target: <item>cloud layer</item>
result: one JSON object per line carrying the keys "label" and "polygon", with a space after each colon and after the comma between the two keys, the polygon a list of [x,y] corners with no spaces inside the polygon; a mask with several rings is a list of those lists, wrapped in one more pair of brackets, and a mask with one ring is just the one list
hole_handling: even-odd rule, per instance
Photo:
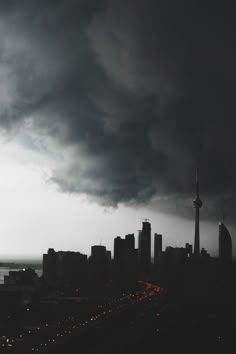
{"label": "cloud layer", "polygon": [[[236,126],[235,115],[236,63],[235,28],[233,2],[191,1],[122,0],[98,1],[93,0],[23,1],[10,0],[0,6],[0,121],[4,130],[13,131],[26,122],[31,122],[35,132],[52,137],[62,149],[69,151],[66,161],[62,167],[54,171],[54,179],[64,191],[85,193],[107,205],[115,205],[120,202],[139,203],[155,198],[159,207],[163,204],[167,213],[172,210],[164,200],[178,202],[185,199],[193,189],[194,171],[197,165],[200,169],[202,192],[214,210],[223,204],[229,214],[235,207],[235,187],[236,167],[235,163],[236,141],[235,136]],[[186,213],[184,203],[180,204],[180,212]]]}

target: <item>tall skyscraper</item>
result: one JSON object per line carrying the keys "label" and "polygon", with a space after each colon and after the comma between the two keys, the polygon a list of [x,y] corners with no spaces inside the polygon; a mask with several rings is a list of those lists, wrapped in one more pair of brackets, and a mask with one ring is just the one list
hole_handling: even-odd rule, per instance
{"label": "tall skyscraper", "polygon": [[114,240],[114,259],[117,260],[121,260],[124,256],[125,249],[126,247],[126,243],[124,239],[123,239],[119,236],[117,236]]}
{"label": "tall skyscraper", "polygon": [[53,248],[49,248],[47,253],[45,254],[43,254],[43,278],[46,284],[51,287],[56,286],[57,282],[57,253]]}
{"label": "tall skyscraper", "polygon": [[223,222],[220,222],[219,225],[219,258],[222,263],[230,262],[232,259],[232,240],[229,232]]}
{"label": "tall skyscraper", "polygon": [[153,275],[153,279],[157,280],[155,281],[160,281],[161,275],[161,267],[162,249],[162,235],[160,234],[155,233],[154,236],[154,260]]}
{"label": "tall skyscraper", "polygon": [[114,239],[114,248],[113,271],[113,279],[117,286],[123,286],[125,282],[128,283],[130,282],[130,279],[134,279],[134,273],[131,268],[137,268],[136,260],[137,256],[137,253],[135,249],[135,241],[134,234],[127,234],[124,239],[119,236]]}
{"label": "tall skyscraper", "polygon": [[142,230],[138,230],[138,252],[140,258],[141,243],[142,234]]}
{"label": "tall skyscraper", "polygon": [[101,245],[95,245],[91,247],[91,257],[93,257],[95,259],[101,261],[99,260],[104,260],[106,257],[106,247]]}
{"label": "tall skyscraper", "polygon": [[135,241],[134,234],[127,234],[125,237],[126,244],[126,248],[132,250],[135,248]]}
{"label": "tall skyscraper", "polygon": [[151,258],[151,224],[146,221],[141,224],[143,224],[142,231],[140,235],[139,255],[140,271],[141,275],[143,278],[147,278],[150,274]]}
{"label": "tall skyscraper", "polygon": [[160,234],[156,234],[155,232],[154,239],[154,264],[157,265],[159,256],[162,251],[162,235]]}
{"label": "tall skyscraper", "polygon": [[89,285],[90,291],[99,293],[103,291],[104,287],[109,280],[109,258],[107,252],[106,247],[101,245],[95,245],[91,247],[91,255],[89,258],[88,263],[88,267],[89,273],[88,271],[89,279]]}
{"label": "tall skyscraper", "polygon": [[198,170],[196,173],[196,198],[193,202],[193,206],[195,209],[195,229],[194,248],[194,255],[197,256],[200,254],[200,240],[199,223],[199,219],[200,209],[202,206],[202,202],[199,195],[199,181]]}

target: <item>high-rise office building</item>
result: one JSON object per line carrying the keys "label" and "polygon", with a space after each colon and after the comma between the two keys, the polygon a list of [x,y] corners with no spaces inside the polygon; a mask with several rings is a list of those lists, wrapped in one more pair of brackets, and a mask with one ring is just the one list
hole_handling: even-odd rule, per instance
{"label": "high-rise office building", "polygon": [[200,252],[200,238],[199,223],[199,219],[200,209],[202,206],[202,202],[199,195],[199,179],[198,172],[197,170],[196,177],[196,197],[194,201],[193,200],[193,205],[195,209],[195,228],[194,247],[194,254],[195,256],[199,256]]}
{"label": "high-rise office building", "polygon": [[101,292],[109,280],[110,255],[107,251],[105,246],[99,245],[95,245],[91,247],[91,255],[89,258],[88,266],[89,272],[89,287],[92,292]]}
{"label": "high-rise office building", "polygon": [[129,289],[135,286],[136,282],[138,279],[138,250],[133,248],[134,249],[127,248],[125,256],[125,268],[124,266],[125,271],[123,275],[123,284],[125,288]]}
{"label": "high-rise office building", "polygon": [[87,282],[87,256],[80,253],[81,252],[59,251],[57,252],[53,249],[49,249],[47,254],[43,254],[43,278],[46,284],[51,287],[63,287],[67,286],[84,287]]}
{"label": "high-rise office building", "polygon": [[123,258],[123,256],[126,244],[125,240],[123,239],[119,236],[117,236],[114,240],[114,259],[118,259],[116,260]]}
{"label": "high-rise office building", "polygon": [[139,250],[139,260],[140,272],[140,276],[145,279],[149,277],[150,276],[151,266],[151,224],[146,221],[141,224],[143,224],[142,231],[140,235]]}
{"label": "high-rise office building", "polygon": [[127,234],[124,239],[119,236],[114,239],[114,248],[113,271],[113,280],[117,287],[128,287],[134,285],[137,279],[138,255],[137,250],[135,250],[135,241],[134,234]]}
{"label": "high-rise office building", "polygon": [[97,260],[101,260],[105,258],[106,256],[106,247],[101,245],[95,245],[91,247],[91,257],[92,257]]}
{"label": "high-rise office building", "polygon": [[162,235],[160,234],[155,233],[154,236],[154,258],[153,275],[153,279],[157,281],[159,281],[161,276],[161,265],[162,247]]}
{"label": "high-rise office building", "polygon": [[219,225],[219,259],[222,263],[229,262],[232,260],[232,240],[229,232],[223,222],[220,222]]}
{"label": "high-rise office building", "polygon": [[125,236],[126,246],[127,249],[132,250],[135,248],[135,241],[134,234],[129,234]]}
{"label": "high-rise office building", "polygon": [[81,252],[62,251],[58,251],[57,254],[57,280],[61,286],[74,286],[78,287],[86,285],[87,280],[87,256],[80,253]]}
{"label": "high-rise office building", "polygon": [[108,250],[106,252],[107,266],[108,278],[109,282],[112,278],[112,259],[111,252],[112,251]]}
{"label": "high-rise office building", "polygon": [[125,265],[126,251],[128,242],[126,242],[127,240],[122,238],[119,236],[114,239],[114,252],[113,271],[113,279],[116,284],[120,286],[121,286],[122,283],[124,278],[125,269]]}
{"label": "high-rise office building", "polygon": [[160,234],[155,233],[154,236],[154,264],[156,265],[158,262],[158,258],[160,254],[162,251],[162,235]]}
{"label": "high-rise office building", "polygon": [[141,243],[142,234],[142,230],[138,230],[138,254],[140,258]]}
{"label": "high-rise office building", "polygon": [[47,253],[45,254],[43,254],[43,278],[46,284],[51,287],[55,287],[57,284],[57,254],[53,248],[49,248]]}

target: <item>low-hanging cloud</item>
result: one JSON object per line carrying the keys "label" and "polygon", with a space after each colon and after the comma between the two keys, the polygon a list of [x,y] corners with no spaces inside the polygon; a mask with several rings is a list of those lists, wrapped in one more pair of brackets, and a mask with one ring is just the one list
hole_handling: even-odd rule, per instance
{"label": "low-hanging cloud", "polygon": [[202,192],[216,210],[222,203],[229,213],[234,209],[236,190],[235,186],[236,168],[235,161],[236,143],[235,136],[236,124],[235,117],[236,69],[235,22],[232,2],[189,1],[125,0],[97,1],[93,0],[23,1],[10,0],[0,6],[0,120],[2,128],[8,131],[15,130],[26,121],[31,120],[34,131],[50,136],[65,149],[71,148],[69,158],[60,169],[55,170],[53,178],[64,191],[87,194],[104,204],[115,205],[121,202],[130,203],[142,203],[154,198],[159,208],[163,207],[169,213],[172,209],[168,207],[170,199],[179,209],[175,212],[185,213],[185,203],[178,203],[193,190],[194,171],[197,165],[200,170]]}

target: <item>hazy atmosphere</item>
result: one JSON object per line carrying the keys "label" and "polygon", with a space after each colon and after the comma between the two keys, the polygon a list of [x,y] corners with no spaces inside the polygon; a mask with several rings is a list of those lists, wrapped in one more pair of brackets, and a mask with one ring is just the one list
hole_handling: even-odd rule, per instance
{"label": "hazy atmosphere", "polygon": [[149,218],[154,232],[162,233],[164,245],[182,246],[187,242],[193,243],[194,231],[194,213],[192,202],[195,197],[195,170],[199,168],[200,182],[200,194],[203,204],[201,211],[201,244],[214,256],[218,251],[218,222],[223,216],[232,236],[235,256],[236,176],[235,153],[236,149],[235,130],[236,48],[234,39],[236,27],[232,2],[202,1],[111,0],[107,1],[83,0],[40,0],[10,0],[0,3],[0,207],[1,260],[17,257],[38,258],[49,248],[75,250],[88,254],[92,244],[103,244],[112,250],[114,237],[135,232],[141,227],[142,218]]}

